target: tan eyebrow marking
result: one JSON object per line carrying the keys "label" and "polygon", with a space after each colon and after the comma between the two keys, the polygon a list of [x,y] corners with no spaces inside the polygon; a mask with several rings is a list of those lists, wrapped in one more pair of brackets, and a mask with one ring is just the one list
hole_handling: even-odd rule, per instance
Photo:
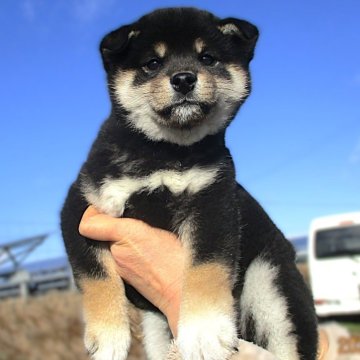
{"label": "tan eyebrow marking", "polygon": [[165,56],[167,49],[167,47],[165,43],[163,42],[159,42],[154,45],[154,50],[157,55],[161,58],[163,58]]}
{"label": "tan eyebrow marking", "polygon": [[128,39],[130,39],[130,38],[139,36],[140,32],[141,31],[136,30],[132,30],[128,35]]}
{"label": "tan eyebrow marking", "polygon": [[197,38],[194,43],[195,50],[200,54],[204,49],[206,46],[205,42],[201,38]]}
{"label": "tan eyebrow marking", "polygon": [[240,30],[238,29],[236,25],[229,23],[221,26],[218,26],[218,28],[223,34],[228,35],[236,34],[240,34]]}

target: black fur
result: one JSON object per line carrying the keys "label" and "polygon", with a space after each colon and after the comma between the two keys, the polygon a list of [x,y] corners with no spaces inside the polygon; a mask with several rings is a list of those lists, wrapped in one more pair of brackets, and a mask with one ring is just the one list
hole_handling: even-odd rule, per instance
{"label": "black fur", "polygon": [[[78,178],[71,187],[62,212],[62,229],[66,247],[76,280],[82,277],[105,278],[106,273],[96,256],[96,252],[103,244],[83,238],[78,232],[78,226],[83,213],[89,204],[84,196],[84,181],[90,181],[95,188],[99,188],[105,178],[117,179],[126,176],[134,178],[144,177],[158,170],[168,170],[185,171],[195,166],[205,168],[214,165],[220,175],[209,187],[191,196],[186,192],[174,196],[166,187],[161,187],[150,193],[137,192],[128,199],[123,216],[140,219],[154,226],[178,233],[179,228],[189,215],[195,218],[196,226],[193,237],[194,263],[202,263],[212,260],[229,265],[235,280],[233,294],[236,299],[240,299],[246,270],[253,260],[260,255],[280,270],[276,285],[288,303],[290,317],[298,340],[297,347],[302,360],[311,360],[316,358],[317,336],[316,323],[311,296],[295,266],[294,250],[257,202],[236,181],[233,161],[224,141],[225,128],[220,128],[218,132],[204,137],[195,143],[184,146],[163,140],[155,141],[128,124],[129,112],[117,100],[111,85],[119,69],[138,71],[132,86],[139,87],[157,76],[140,70],[153,55],[151,45],[158,40],[166,43],[173,57],[181,57],[182,61],[174,59],[166,70],[169,74],[179,69],[184,63],[198,70],[197,58],[188,51],[196,38],[203,38],[211,52],[222,63],[216,68],[207,70],[214,76],[229,79],[228,64],[236,64],[248,73],[248,66],[252,57],[258,33],[254,26],[244,21],[230,18],[221,20],[211,14],[193,9],[168,9],[155,12],[142,18],[137,22],[114,31],[104,38],[100,47],[110,86],[110,94],[112,102],[112,113],[103,125]],[[159,311],[130,286],[126,285],[127,297],[138,307],[154,311]],[[238,334],[251,342],[255,339],[254,319],[249,318],[246,333]],[[223,35],[217,27],[233,23],[239,30],[237,34]],[[234,106],[227,123],[231,120],[245,98],[241,98]],[[141,36],[134,35],[135,39],[129,38],[130,31],[139,31]],[[262,338],[259,345],[267,347],[268,339]]]}

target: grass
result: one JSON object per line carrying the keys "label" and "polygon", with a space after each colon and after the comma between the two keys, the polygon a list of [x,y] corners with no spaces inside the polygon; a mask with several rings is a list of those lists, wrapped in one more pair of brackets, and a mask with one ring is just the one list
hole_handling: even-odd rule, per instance
{"label": "grass", "polygon": [[[25,301],[21,299],[13,299],[0,302],[0,360],[90,360],[85,352],[82,338],[83,330],[83,324],[81,318],[81,299],[78,293],[72,292],[55,292],[36,298],[30,298]],[[138,314],[132,311],[133,343],[128,360],[144,360]],[[346,327],[355,335],[360,335],[360,319],[339,319],[342,325]]]}
{"label": "grass", "polygon": [[353,335],[360,335],[360,322],[341,322],[340,324],[347,328]]}
{"label": "grass", "polygon": [[[36,298],[30,298],[26,301],[21,299],[11,299],[0,302],[0,360],[89,360],[84,348],[82,337],[83,333],[83,325],[81,317],[81,298],[76,292],[55,292]],[[128,360],[144,360],[140,338],[138,315],[134,313],[132,317],[133,343]]]}

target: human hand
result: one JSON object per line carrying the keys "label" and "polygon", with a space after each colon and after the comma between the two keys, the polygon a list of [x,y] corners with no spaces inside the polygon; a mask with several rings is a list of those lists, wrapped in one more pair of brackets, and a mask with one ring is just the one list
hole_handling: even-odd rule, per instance
{"label": "human hand", "polygon": [[162,311],[167,318],[174,337],[177,333],[177,326],[179,315],[182,281],[186,260],[190,258],[178,239],[173,233],[157,228],[152,227],[139,220],[127,218],[114,218],[100,213],[91,205],[85,212],[79,227],[80,234],[91,239],[110,242],[110,250],[117,265],[117,269],[120,277],[131,285],[152,303]]}
{"label": "human hand", "polygon": [[[178,239],[173,233],[157,228],[152,227],[140,220],[125,218],[113,218],[107,215],[99,213],[94,207],[91,206],[85,211],[78,230],[85,237],[96,240],[109,242],[111,252],[118,266],[118,272],[122,279],[130,284],[152,303],[161,310],[167,318],[172,333],[176,338],[179,315],[183,275],[186,263],[190,258],[188,251],[183,247]],[[242,341],[242,348],[248,349],[233,356],[234,360],[257,359],[261,358],[265,359],[270,358],[270,354],[250,343]],[[327,335],[321,332],[319,348],[319,360],[325,360],[328,347]],[[250,355],[252,350],[254,355]],[[172,355],[176,359],[176,355]]]}

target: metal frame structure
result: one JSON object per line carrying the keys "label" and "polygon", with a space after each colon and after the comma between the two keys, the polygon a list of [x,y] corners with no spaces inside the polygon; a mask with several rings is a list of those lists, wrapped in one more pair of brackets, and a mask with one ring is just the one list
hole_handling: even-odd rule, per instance
{"label": "metal frame structure", "polygon": [[39,245],[41,245],[50,234],[48,233],[0,245],[0,300],[11,297],[20,297],[25,298],[31,295],[37,295],[42,294],[50,290],[56,290],[75,289],[73,278],[70,267],[66,261],[62,264],[52,264],[46,267],[30,270],[24,261]]}
{"label": "metal frame structure", "polygon": [[[19,240],[4,244],[0,244],[0,278],[1,277],[5,278],[10,276],[20,269],[22,263],[32,251],[44,242],[44,241],[50,234],[44,234],[36,236]],[[2,269],[5,271],[1,271]]]}

